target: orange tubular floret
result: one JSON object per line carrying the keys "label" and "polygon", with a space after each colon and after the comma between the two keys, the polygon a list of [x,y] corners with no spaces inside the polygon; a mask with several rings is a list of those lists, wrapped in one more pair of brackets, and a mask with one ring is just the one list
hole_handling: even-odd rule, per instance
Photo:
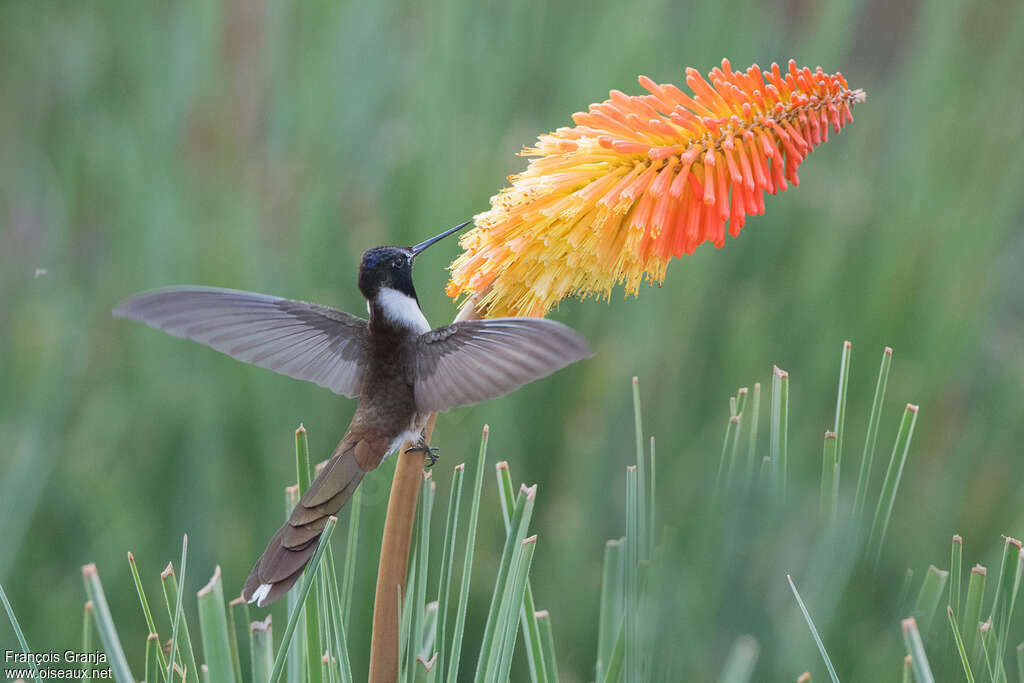
{"label": "orange tubular floret", "polygon": [[563,297],[594,294],[606,298],[618,283],[633,295],[643,281],[661,283],[670,259],[692,253],[704,240],[723,247],[726,233],[737,237],[748,216],[763,214],[766,193],[775,194],[799,183],[798,168],[809,153],[852,120],[851,105],[864,100],[863,92],[850,90],[843,76],[789,63],[763,70],[756,64],[737,71],[726,58],[705,76],[690,68],[684,76],[692,95],[671,84],[660,84],[645,76],[637,77],[644,94],[632,95],[613,89],[607,99],[571,116],[573,124],[542,135],[520,154],[532,157],[525,171],[509,177],[510,186],[491,198],[491,210],[476,217],[478,228],[463,235],[461,243],[466,251],[451,265],[450,297],[485,291],[478,305],[485,315],[543,315]]}

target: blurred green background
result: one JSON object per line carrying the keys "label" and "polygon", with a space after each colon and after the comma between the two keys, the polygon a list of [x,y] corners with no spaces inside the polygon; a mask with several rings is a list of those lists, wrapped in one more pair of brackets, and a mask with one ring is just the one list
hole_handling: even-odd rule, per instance
{"label": "blurred green background", "polygon": [[[902,656],[893,602],[905,569],[945,559],[951,533],[966,538],[965,563],[993,560],[1000,534],[1024,534],[1024,468],[1022,222],[1024,5],[994,2],[582,2],[290,3],[279,0],[207,2],[8,2],[0,6],[0,574],[34,649],[64,649],[78,644],[83,593],[78,565],[96,561],[131,657],[140,662],[145,630],[124,558],[130,549],[151,581],[190,533],[189,591],[204,584],[218,562],[233,594],[283,515],[283,487],[294,478],[293,429],[305,422],[315,451],[326,457],[346,427],[354,402],[109,315],[120,298],[150,287],[187,283],[235,287],[363,310],[354,279],[360,252],[379,243],[412,243],[482,211],[508,175],[526,166],[514,153],[614,88],[638,94],[637,74],[681,84],[686,65],[707,71],[726,55],[735,67],[788,60],[841,72],[869,95],[850,126],[804,162],[800,187],[773,198],[721,252],[708,245],[671,266],[664,287],[642,290],[638,300],[566,302],[552,315],[584,332],[599,356],[503,399],[440,416],[435,437],[443,456],[434,471],[443,497],[454,465],[473,456],[482,424],[491,424],[491,461],[509,460],[514,479],[539,483],[533,585],[539,607],[551,609],[563,677],[572,682],[592,677],[601,558],[605,539],[622,535],[623,467],[632,457],[630,376],[640,376],[647,431],[659,438],[659,515],[677,529],[669,606],[686,638],[673,663],[698,681],[714,677],[736,635],[751,632],[762,644],[759,680],[789,680],[820,663],[783,580],[809,562],[807,543],[780,528],[781,562],[751,567],[757,589],[731,599],[702,591],[701,561],[686,528],[715,529],[716,519],[695,519],[714,475],[731,392],[759,380],[767,387],[773,362],[791,372],[791,464],[797,482],[817,482],[821,433],[831,425],[841,342],[854,341],[847,461],[856,465],[882,347],[896,348],[879,451],[887,458],[903,402],[921,404],[918,430],[879,575],[853,575],[842,600],[857,612],[819,625],[839,667],[857,681],[896,676]],[[356,672],[365,672],[379,534],[390,475],[385,468],[368,479],[352,648]],[[482,620],[500,550],[501,524],[489,473],[468,631]],[[454,242],[418,260],[417,285],[427,318],[440,325],[457,310],[442,292]],[[790,504],[814,518],[815,488]],[[14,647],[13,631],[0,619],[0,647]]]}

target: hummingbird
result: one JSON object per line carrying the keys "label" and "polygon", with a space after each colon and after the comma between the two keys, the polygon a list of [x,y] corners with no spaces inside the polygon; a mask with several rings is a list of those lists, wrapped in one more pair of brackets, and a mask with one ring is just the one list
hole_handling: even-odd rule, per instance
{"label": "hummingbird", "polygon": [[425,249],[470,224],[469,220],[411,247],[377,246],[362,254],[357,285],[367,304],[368,320],[322,305],[244,291],[200,286],[167,287],[135,295],[113,308],[113,316],[136,320],[176,336],[191,339],[245,362],[321,386],[358,401],[351,422],[335,450],[252,569],[241,594],[261,607],[274,602],[291,588],[314,553],[327,520],[347,502],[363,478],[406,441],[415,444],[406,452],[422,452],[434,464],[438,450],[426,443],[423,431],[430,414],[498,397],[592,355],[589,345],[577,332],[559,322],[535,318],[505,318],[459,321],[432,329],[419,306],[412,275],[414,261]]}

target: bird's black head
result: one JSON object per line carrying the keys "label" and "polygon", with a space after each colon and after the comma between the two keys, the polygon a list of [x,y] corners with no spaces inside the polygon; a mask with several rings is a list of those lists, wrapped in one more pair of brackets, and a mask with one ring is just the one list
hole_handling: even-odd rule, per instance
{"label": "bird's black head", "polygon": [[470,222],[468,221],[411,247],[384,246],[372,248],[363,254],[359,272],[358,286],[362,294],[369,300],[373,300],[382,288],[391,288],[416,299],[412,276],[413,262],[416,256],[433,244],[465,227]]}
{"label": "bird's black head", "polygon": [[416,298],[412,277],[413,260],[414,254],[407,248],[388,246],[382,246],[370,249],[364,253],[360,267],[358,285],[361,292],[368,300],[373,300],[382,288],[389,288],[397,290],[411,297]]}

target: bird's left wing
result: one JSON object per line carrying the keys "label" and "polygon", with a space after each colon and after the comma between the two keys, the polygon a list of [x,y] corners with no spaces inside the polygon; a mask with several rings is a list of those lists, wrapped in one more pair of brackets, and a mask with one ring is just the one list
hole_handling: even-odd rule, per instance
{"label": "bird's left wing", "polygon": [[475,403],[502,395],[593,354],[585,340],[569,327],[551,320],[532,318],[506,318],[458,322],[427,332],[417,339],[415,398],[419,412],[437,412]]}
{"label": "bird's left wing", "polygon": [[119,304],[113,311],[114,316],[131,318],[176,336],[192,339],[238,359],[298,379],[313,382],[336,393],[350,397],[358,396],[365,351],[366,320],[325,306],[249,292],[219,288],[186,286],[165,288],[139,294]]}

